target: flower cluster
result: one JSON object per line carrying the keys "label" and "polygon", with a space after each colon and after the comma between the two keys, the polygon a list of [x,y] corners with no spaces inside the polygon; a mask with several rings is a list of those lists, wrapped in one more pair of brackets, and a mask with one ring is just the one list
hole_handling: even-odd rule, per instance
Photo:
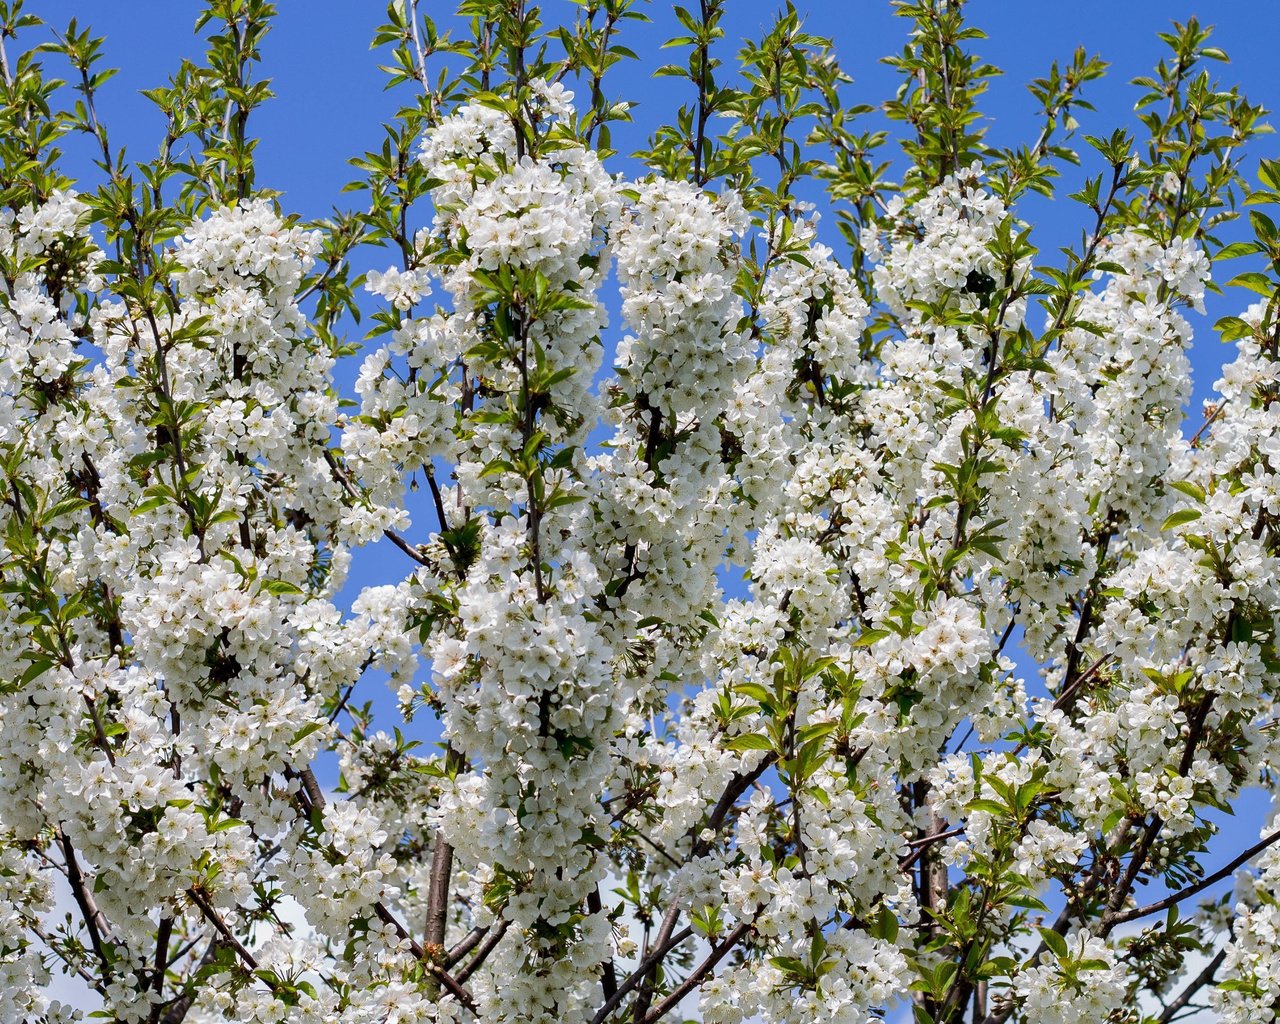
{"label": "flower cluster", "polygon": [[[473,64],[402,114],[382,153],[367,154],[369,211],[306,228],[253,188],[243,67],[221,97],[170,110],[172,131],[219,111],[201,171],[169,208],[172,142],[139,193],[104,146],[109,187],[81,196],[0,150],[7,206],[0,217],[0,660],[0,930],[0,1018],[54,1024],[76,1017],[47,991],[57,970],[83,980],[105,1015],[124,1024],[455,1024],[652,1024],[677,1011],[717,1024],[872,1024],[908,1010],[933,1024],[1116,1021],[1149,995],[1174,1006],[1190,952],[1217,938],[1213,972],[1184,979],[1228,1021],[1261,1020],[1280,998],[1280,867],[1270,831],[1229,899],[1195,920],[1122,928],[1199,893],[1217,810],[1280,776],[1280,286],[1250,271],[1240,279],[1266,298],[1222,325],[1239,346],[1197,434],[1184,429],[1192,327],[1211,285],[1207,233],[1232,206],[1229,156],[1200,184],[1160,155],[1213,137],[1198,119],[1153,142],[1148,163],[1097,139],[1114,177],[1079,193],[1097,225],[1063,272],[1042,267],[1017,197],[1050,182],[1050,143],[1002,155],[979,146],[965,105],[937,118],[960,44],[913,36],[908,86],[890,110],[920,129],[900,194],[889,193],[831,101],[841,74],[805,43],[791,28],[746,51],[751,89],[714,88],[705,46],[689,67],[701,100],[653,140],[648,172],[626,179],[608,171],[608,124],[628,112],[594,84],[581,110],[566,83],[624,52],[609,42],[626,3],[555,37],[573,57],[559,75],[525,52],[535,13],[477,15]],[[841,223],[855,259],[839,258],[815,209],[790,190],[819,167],[784,135],[799,118],[836,151],[821,171],[851,203]],[[403,78],[442,43],[411,4],[390,13]],[[343,376],[345,312],[375,305],[367,348]],[[353,278],[347,256],[360,241],[392,242],[398,263]],[[1226,251],[1278,258],[1275,227],[1257,216],[1258,240]],[[381,573],[361,571],[359,549],[379,542]],[[715,39],[722,0],[709,0],[700,31]],[[1197,86],[1168,116],[1218,97]],[[247,45],[239,20],[214,57]],[[776,191],[756,175],[771,162],[782,169]],[[31,110],[0,127],[27,132]],[[714,112],[735,120],[713,139]]]}

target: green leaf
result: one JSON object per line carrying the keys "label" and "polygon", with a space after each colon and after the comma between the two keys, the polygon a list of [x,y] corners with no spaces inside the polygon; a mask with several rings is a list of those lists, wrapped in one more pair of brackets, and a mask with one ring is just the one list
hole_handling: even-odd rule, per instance
{"label": "green leaf", "polygon": [[1196,520],[1202,517],[1202,511],[1197,509],[1184,508],[1171,513],[1164,521],[1161,527],[1162,532],[1173,528]]}
{"label": "green leaf", "polygon": [[289,746],[292,747],[308,736],[324,728],[326,723],[316,721],[312,721],[298,729],[290,739]]}
{"label": "green leaf", "polygon": [[774,750],[774,745],[767,737],[757,734],[747,734],[735,737],[728,742],[727,749],[734,751],[763,750],[768,751]]}
{"label": "green leaf", "polygon": [[74,497],[61,500],[45,511],[44,517],[46,522],[56,519],[60,516],[72,514],[89,506],[89,502],[82,498]]}
{"label": "green leaf", "polygon": [[1247,322],[1238,316],[1226,316],[1219,319],[1215,324],[1215,329],[1220,333],[1223,342],[1231,342],[1250,337],[1253,333],[1253,327]]}
{"label": "green leaf", "polygon": [[305,593],[301,588],[294,584],[283,580],[265,580],[260,583],[260,588],[268,593],[275,595],[301,595]]}
{"label": "green leaf", "polygon": [[1240,286],[1245,287],[1265,297],[1270,297],[1275,290],[1275,284],[1265,275],[1259,272],[1251,271],[1238,274],[1226,283],[1230,286]]}
{"label": "green leaf", "polygon": [[852,647],[867,647],[872,645],[878,641],[891,635],[890,631],[886,629],[870,628],[872,629],[864,629],[858,638],[853,641]]}
{"label": "green leaf", "polygon": [[1232,259],[1261,252],[1261,248],[1257,242],[1251,241],[1236,241],[1225,246],[1215,255],[1214,259]]}
{"label": "green leaf", "polygon": [[135,516],[160,508],[170,503],[170,499],[165,496],[155,496],[143,501],[133,508],[131,514]]}
{"label": "green leaf", "polygon": [[1205,502],[1207,495],[1203,488],[1194,482],[1182,480],[1176,480],[1169,483],[1170,487],[1200,502]]}
{"label": "green leaf", "polygon": [[1053,929],[1046,927],[1039,927],[1038,930],[1047,947],[1060,959],[1066,959],[1070,956],[1068,946],[1064,937]]}
{"label": "green leaf", "polygon": [[486,464],[479,475],[481,479],[504,472],[515,472],[515,468],[509,461],[500,459],[495,459]]}
{"label": "green leaf", "polygon": [[773,697],[773,692],[761,684],[752,682],[746,682],[735,685],[734,692],[751,698],[761,703],[770,701]]}
{"label": "green leaf", "polygon": [[797,975],[805,975],[807,971],[803,962],[796,958],[787,956],[776,956],[770,958],[771,964],[783,971],[790,974]]}

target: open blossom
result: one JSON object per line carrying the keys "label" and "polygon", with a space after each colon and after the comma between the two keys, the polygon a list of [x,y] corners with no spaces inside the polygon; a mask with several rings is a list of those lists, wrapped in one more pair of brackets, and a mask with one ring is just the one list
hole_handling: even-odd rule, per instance
{"label": "open blossom", "polygon": [[430,293],[429,277],[425,271],[401,270],[391,267],[384,272],[370,271],[366,276],[366,290],[387,300],[398,309],[406,310],[410,309]]}

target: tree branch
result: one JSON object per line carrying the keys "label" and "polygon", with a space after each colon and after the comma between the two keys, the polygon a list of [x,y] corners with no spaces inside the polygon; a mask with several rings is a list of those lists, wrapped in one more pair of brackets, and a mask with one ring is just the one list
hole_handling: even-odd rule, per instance
{"label": "tree branch", "polygon": [[475,955],[469,963],[457,974],[457,978],[460,983],[465,983],[478,968],[486,961],[488,957],[500,943],[509,927],[509,921],[501,920],[490,930],[484,942],[477,950]]}
{"label": "tree branch", "polygon": [[250,970],[256,971],[258,966],[256,959],[234,934],[218,912],[209,902],[206,896],[194,887],[186,889],[187,894],[205,918],[217,931]]}
{"label": "tree branch", "polygon": [[97,906],[77,859],[73,845],[59,824],[55,830],[55,835],[60,846],[65,860],[66,876],[90,938],[91,944],[102,968],[104,980],[109,980],[113,973],[110,959],[104,946],[110,929],[105,917]]}
{"label": "tree branch", "polygon": [[738,925],[690,974],[685,980],[668,994],[644,1019],[644,1024],[654,1024],[679,1004],[687,994],[695,988],[701,981],[754,927],[753,922],[745,922]]}
{"label": "tree branch", "polygon": [[589,1024],[602,1024],[632,990],[673,950],[693,934],[693,927],[687,926],[671,936],[661,945],[656,947],[642,959],[630,976],[621,983],[612,997],[608,998]]}
{"label": "tree branch", "polygon": [[1280,830],[1277,830],[1243,852],[1217,871],[1196,883],[1153,903],[1126,911],[1109,914],[1105,920],[1105,926],[1109,928],[1165,910],[1203,891],[1234,872],[1237,868],[1280,840]]}
{"label": "tree branch", "polygon": [[1171,1024],[1177,1014],[1188,1006],[1197,992],[1212,981],[1218,969],[1225,959],[1228,945],[1224,945],[1206,966],[1181,992],[1173,1001],[1166,1006],[1158,1019],[1159,1024]]}

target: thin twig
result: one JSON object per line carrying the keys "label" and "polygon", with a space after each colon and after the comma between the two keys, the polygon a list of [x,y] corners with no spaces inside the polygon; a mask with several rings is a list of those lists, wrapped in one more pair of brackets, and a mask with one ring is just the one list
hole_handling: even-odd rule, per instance
{"label": "thin twig", "polygon": [[451,968],[477,946],[490,930],[490,927],[474,927],[467,935],[448,951],[444,958],[443,963],[446,968]]}
{"label": "thin twig", "polygon": [[104,981],[112,977],[112,966],[105,947],[109,934],[109,926],[103,914],[97,906],[78,861],[73,844],[59,825],[55,830],[55,836],[62,850],[65,862],[65,873],[90,938],[91,944],[102,968]]}
{"label": "thin twig", "polygon": [[250,970],[256,971],[258,966],[256,959],[250,951],[243,945],[201,891],[193,887],[186,890],[187,894],[205,918],[231,947]]}
{"label": "thin twig", "polygon": [[644,1024],[654,1024],[679,1004],[701,981],[755,926],[750,922],[743,922],[727,935],[723,942],[712,951],[690,974],[685,980],[668,994],[644,1019]]}
{"label": "thin twig", "polygon": [[1145,906],[1108,915],[1105,921],[1105,926],[1110,927],[1157,913],[1181,902],[1203,891],[1234,872],[1237,868],[1280,840],[1280,830],[1277,830],[1243,852],[1217,871],[1195,883],[1166,897]]}
{"label": "thin twig", "polygon": [[693,934],[693,927],[688,926],[673,934],[662,944],[653,948],[641,961],[629,976],[620,984],[612,997],[608,999],[592,1019],[591,1024],[602,1024],[625,998],[669,953]]}
{"label": "thin twig", "polygon": [[1212,981],[1218,969],[1225,959],[1229,944],[1225,944],[1205,967],[1181,992],[1175,999],[1166,1006],[1158,1019],[1159,1024],[1170,1024],[1181,1010],[1186,1008],[1197,992]]}
{"label": "thin twig", "polygon": [[908,841],[908,846],[913,848],[912,852],[900,862],[899,869],[903,871],[909,870],[929,846],[940,841],[965,833],[965,826],[960,826],[948,830],[927,835]]}
{"label": "thin twig", "polygon": [[477,950],[475,955],[456,976],[460,983],[465,983],[486,960],[493,951],[501,942],[509,927],[509,921],[502,920],[490,930],[488,935],[484,942]]}

